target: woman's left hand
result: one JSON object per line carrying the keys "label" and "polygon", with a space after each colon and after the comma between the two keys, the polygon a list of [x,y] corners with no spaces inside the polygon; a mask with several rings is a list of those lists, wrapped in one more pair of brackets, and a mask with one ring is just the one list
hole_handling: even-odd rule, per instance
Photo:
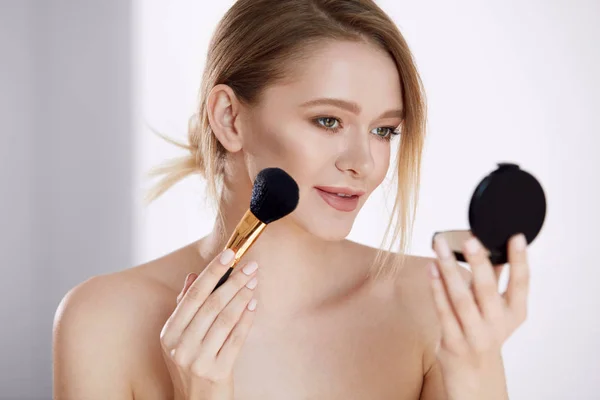
{"label": "woman's left hand", "polygon": [[446,241],[438,235],[434,240],[434,249],[438,257],[430,266],[431,284],[435,305],[441,328],[441,338],[437,354],[437,358],[441,368],[448,399],[472,400],[489,399],[508,399],[501,350],[503,343],[525,320],[526,314],[529,280],[529,268],[527,258],[527,245],[523,235],[519,234],[510,239],[508,249],[508,262],[510,266],[510,276],[506,293],[500,294],[498,290],[498,280],[503,266],[492,266],[480,242],[474,237],[468,240],[463,249],[467,262],[471,265],[472,279],[470,286],[465,281],[460,273],[458,264]]}

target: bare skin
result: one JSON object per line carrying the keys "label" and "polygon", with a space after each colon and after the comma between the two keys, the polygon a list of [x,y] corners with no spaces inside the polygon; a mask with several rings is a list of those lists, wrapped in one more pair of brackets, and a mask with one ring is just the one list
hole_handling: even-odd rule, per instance
{"label": "bare skin", "polygon": [[[238,399],[420,399],[425,372],[432,366],[438,332],[425,265],[431,258],[411,257],[395,281],[374,282],[362,279],[358,272],[341,291],[334,292],[304,315],[274,320],[262,318],[260,304],[256,311],[256,318],[235,367],[235,392]],[[166,320],[173,311],[176,299],[188,272],[197,272],[209,261],[200,255],[202,239],[155,261],[127,270],[94,278],[80,286],[91,297],[113,293],[106,319],[114,322],[115,326],[105,326],[105,332],[121,333],[118,348],[104,349],[101,353],[119,352],[116,359],[124,361],[115,364],[122,387],[128,387],[131,394],[122,398],[152,400],[173,398],[173,387],[161,353],[159,334]],[[365,266],[374,249],[348,241],[343,243],[349,262],[344,266],[351,270],[365,272]]]}

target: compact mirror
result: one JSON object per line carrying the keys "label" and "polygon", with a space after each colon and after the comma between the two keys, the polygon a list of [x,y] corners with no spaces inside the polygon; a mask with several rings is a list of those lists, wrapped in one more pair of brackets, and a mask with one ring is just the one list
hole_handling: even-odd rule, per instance
{"label": "compact mirror", "polygon": [[517,164],[507,163],[499,163],[498,168],[485,177],[476,188],[470,202],[468,216],[471,230],[455,230],[435,232],[433,236],[440,234],[444,236],[458,261],[466,262],[462,250],[463,244],[469,237],[476,236],[486,249],[492,265],[504,265],[507,261],[507,245],[509,238],[518,233],[524,233],[528,245],[534,240],[541,230],[546,214],[546,199],[542,186],[535,177],[520,168]]}

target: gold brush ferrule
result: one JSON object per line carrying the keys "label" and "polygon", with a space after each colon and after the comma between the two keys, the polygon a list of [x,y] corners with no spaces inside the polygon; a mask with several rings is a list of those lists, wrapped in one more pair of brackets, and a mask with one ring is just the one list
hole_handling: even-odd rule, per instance
{"label": "gold brush ferrule", "polygon": [[241,258],[262,232],[266,226],[266,224],[262,222],[249,210],[248,210],[240,221],[236,227],[232,236],[224,249],[231,248],[235,253],[234,261],[231,268],[235,267]]}

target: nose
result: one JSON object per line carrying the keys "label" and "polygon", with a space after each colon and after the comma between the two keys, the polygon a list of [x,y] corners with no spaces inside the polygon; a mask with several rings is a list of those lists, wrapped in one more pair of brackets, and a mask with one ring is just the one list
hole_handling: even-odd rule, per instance
{"label": "nose", "polygon": [[352,132],[344,142],[344,146],[336,161],[336,167],[343,172],[349,171],[354,177],[360,177],[368,175],[374,169],[374,161],[372,156],[370,143],[368,135],[362,135],[357,132]]}

